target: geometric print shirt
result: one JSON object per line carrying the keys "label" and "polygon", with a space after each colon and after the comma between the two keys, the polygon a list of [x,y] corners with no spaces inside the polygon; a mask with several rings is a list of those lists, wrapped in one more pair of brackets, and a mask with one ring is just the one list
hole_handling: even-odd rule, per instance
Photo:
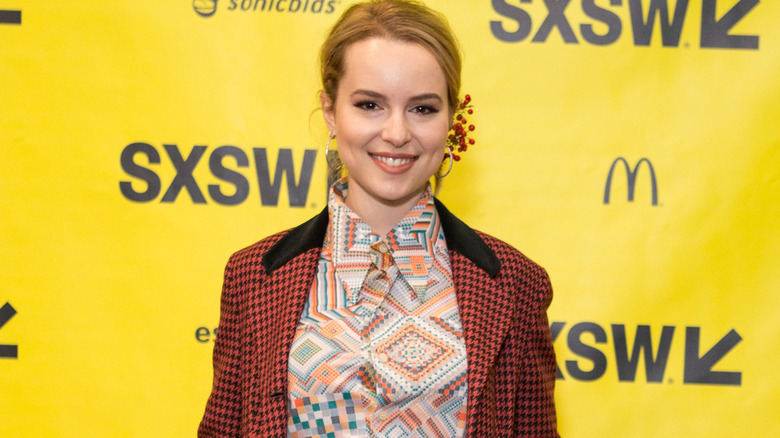
{"label": "geometric print shirt", "polygon": [[467,365],[466,350],[446,243],[429,186],[409,213],[385,236],[379,236],[344,203],[349,187],[346,178],[336,182],[330,190],[328,202],[329,223],[316,275],[291,348],[288,365],[288,437],[463,437],[465,432],[467,393]]}

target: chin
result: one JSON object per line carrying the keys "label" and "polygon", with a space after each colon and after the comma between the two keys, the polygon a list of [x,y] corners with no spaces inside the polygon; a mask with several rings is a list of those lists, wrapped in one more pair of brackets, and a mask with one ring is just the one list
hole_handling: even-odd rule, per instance
{"label": "chin", "polygon": [[375,192],[376,197],[389,204],[402,204],[408,201],[412,198],[417,199],[425,189],[427,182],[419,185],[405,184],[400,187],[396,185],[390,185],[381,190]]}

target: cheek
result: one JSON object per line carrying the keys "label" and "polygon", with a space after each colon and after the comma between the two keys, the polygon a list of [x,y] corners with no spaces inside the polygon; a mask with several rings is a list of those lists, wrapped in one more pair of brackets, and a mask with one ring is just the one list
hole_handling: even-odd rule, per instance
{"label": "cheek", "polygon": [[336,117],[336,125],[338,140],[344,147],[355,148],[359,148],[363,146],[373,137],[377,134],[377,128],[371,123],[363,118],[357,117],[348,110]]}
{"label": "cheek", "polygon": [[445,122],[436,124],[422,134],[422,138],[426,148],[430,151],[443,151],[448,133],[449,127]]}
{"label": "cheek", "polygon": [[349,150],[350,151],[357,151],[363,148],[373,137],[372,131],[364,124],[345,122],[342,126],[338,133],[338,143],[340,148]]}

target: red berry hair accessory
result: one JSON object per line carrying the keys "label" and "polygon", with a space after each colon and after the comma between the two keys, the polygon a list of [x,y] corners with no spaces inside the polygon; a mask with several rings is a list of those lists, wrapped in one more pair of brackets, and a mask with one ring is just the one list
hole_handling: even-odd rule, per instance
{"label": "red berry hair accessory", "polygon": [[475,130],[475,126],[469,123],[466,116],[470,117],[473,113],[473,109],[471,105],[471,96],[466,93],[464,99],[458,107],[455,113],[455,120],[449,131],[447,139],[447,146],[452,153],[452,157],[455,161],[459,161],[460,157],[459,153],[466,152],[469,146],[474,145],[476,141],[468,135]]}

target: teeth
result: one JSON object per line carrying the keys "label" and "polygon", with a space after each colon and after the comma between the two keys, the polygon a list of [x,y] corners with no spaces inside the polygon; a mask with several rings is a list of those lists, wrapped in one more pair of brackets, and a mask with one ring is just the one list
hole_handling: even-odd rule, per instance
{"label": "teeth", "polygon": [[412,162],[415,158],[400,158],[384,157],[375,155],[371,155],[376,159],[390,166],[394,167],[398,167]]}

